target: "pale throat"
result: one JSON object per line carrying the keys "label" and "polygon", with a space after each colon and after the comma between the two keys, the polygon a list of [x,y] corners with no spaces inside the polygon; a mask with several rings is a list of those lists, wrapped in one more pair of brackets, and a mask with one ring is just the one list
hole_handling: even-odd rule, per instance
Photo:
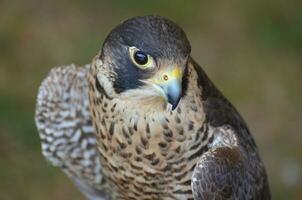
{"label": "pale throat", "polygon": [[[181,99],[177,108],[173,111],[171,110],[171,106],[164,97],[159,94],[153,87],[149,85],[145,85],[135,89],[131,89],[118,94],[113,91],[112,85],[108,83],[107,78],[103,81],[99,75],[98,77],[100,82],[107,94],[112,94],[113,98],[108,100],[104,95],[103,100],[103,105],[98,105],[103,108],[99,110],[107,110],[107,112],[101,114],[107,115],[111,115],[112,119],[112,115],[119,116],[119,118],[126,119],[135,117],[142,118],[146,119],[146,120],[157,117],[163,117],[176,114],[178,108],[185,112],[190,113],[198,108],[198,110],[202,111],[201,96],[201,88],[198,87],[197,79],[197,75],[195,70],[191,64],[188,64],[188,87],[185,93]],[[196,116],[196,113],[193,114]]]}
{"label": "pale throat", "polygon": [[[174,123],[176,116],[183,119],[181,124],[174,124],[178,126],[183,126],[187,124],[191,121],[195,122],[197,124],[201,124],[204,120],[204,116],[203,107],[200,100],[201,98],[198,93],[190,90],[193,89],[189,87],[186,95],[182,97],[176,109],[172,111],[171,106],[164,98],[158,95],[150,96],[146,95],[142,95],[141,91],[131,91],[131,93],[136,95],[132,96],[124,95],[122,98],[104,99],[104,103],[100,105],[102,108],[99,107],[99,111],[107,121],[115,122],[124,126],[128,126],[132,127],[135,123],[139,123],[143,121],[147,122],[151,122],[157,124],[164,124],[168,120]],[[101,111],[106,109],[106,112]],[[138,94],[141,93],[141,96]]]}

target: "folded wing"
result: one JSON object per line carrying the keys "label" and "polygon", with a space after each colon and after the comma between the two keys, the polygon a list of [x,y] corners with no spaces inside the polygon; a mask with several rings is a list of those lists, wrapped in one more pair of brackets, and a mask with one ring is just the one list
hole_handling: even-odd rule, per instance
{"label": "folded wing", "polygon": [[102,174],[102,168],[100,162],[100,158],[96,148],[96,140],[89,110],[88,89],[88,83],[86,77],[89,66],[79,68],[73,65],[53,68],[41,84],[39,90],[37,100],[35,118],[36,125],[41,139],[42,152],[46,159],[50,161],[52,165],[60,167],[74,182],[87,198],[92,200],[102,199],[106,199],[106,195],[103,189],[104,182]]}

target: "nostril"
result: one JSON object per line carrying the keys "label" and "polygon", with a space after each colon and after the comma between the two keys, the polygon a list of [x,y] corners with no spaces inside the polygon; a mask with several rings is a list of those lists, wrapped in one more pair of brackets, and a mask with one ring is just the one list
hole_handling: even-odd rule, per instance
{"label": "nostril", "polygon": [[163,80],[167,81],[169,78],[168,79],[168,75],[165,74],[164,76],[163,74]]}

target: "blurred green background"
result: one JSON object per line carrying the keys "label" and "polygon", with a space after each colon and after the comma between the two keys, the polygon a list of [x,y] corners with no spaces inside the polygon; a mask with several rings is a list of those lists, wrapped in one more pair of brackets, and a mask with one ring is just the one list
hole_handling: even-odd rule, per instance
{"label": "blurred green background", "polygon": [[79,1],[57,0],[50,1],[30,0],[25,1],[9,0],[1,0],[0,5],[0,200],[21,200],[84,199],[71,182],[60,170],[51,166],[45,161],[40,152],[40,144],[34,121],[35,100],[39,84],[53,66],[73,63],[81,65],[88,63],[100,48],[105,37],[114,26],[126,19],[137,15],[156,14],[165,16],[175,21],[185,30],[192,45],[192,55],[204,68],[213,81],[240,111],[246,120],[255,138],[267,170],[274,199],[302,199],[302,133],[300,129],[302,121],[302,0],[282,1],[261,0],[245,1],[163,1],[159,0],[145,1],[125,0],[107,1],[95,0]]}

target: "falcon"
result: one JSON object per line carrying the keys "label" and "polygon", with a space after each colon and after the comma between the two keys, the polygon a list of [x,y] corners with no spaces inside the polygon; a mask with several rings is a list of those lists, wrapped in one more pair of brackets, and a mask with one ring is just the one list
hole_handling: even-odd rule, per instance
{"label": "falcon", "polygon": [[213,84],[203,70],[190,55],[191,47],[185,33],[177,24],[163,17],[151,15],[132,18],[121,23],[108,34],[99,53],[95,56],[90,64],[83,67],[65,66],[52,69],[41,85],[38,93],[35,120],[42,144],[42,153],[52,164],[61,168],[73,181],[87,198],[92,200],[109,199],[124,199],[137,200],[160,199],[170,200],[175,199],[218,199],[255,199],[266,200],[271,198],[265,169],[252,136],[245,122],[234,107]]}

